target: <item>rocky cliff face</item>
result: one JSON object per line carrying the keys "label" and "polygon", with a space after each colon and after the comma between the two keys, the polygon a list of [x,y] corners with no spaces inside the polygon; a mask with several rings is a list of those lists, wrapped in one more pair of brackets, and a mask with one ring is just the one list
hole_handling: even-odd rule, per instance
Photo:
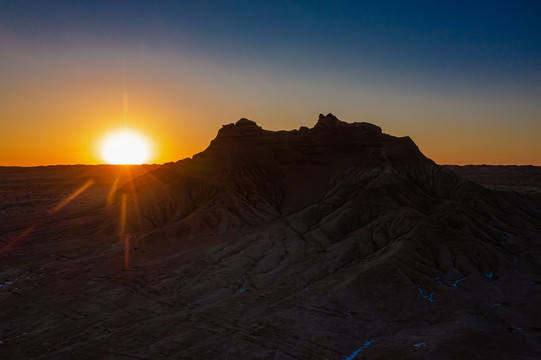
{"label": "rocky cliff face", "polygon": [[207,149],[191,158],[166,165],[137,179],[133,189],[126,189],[126,194],[136,194],[138,211],[130,216],[130,229],[139,247],[196,246],[204,250],[192,261],[191,278],[183,280],[182,297],[198,303],[191,319],[203,325],[185,331],[196,344],[179,352],[183,356],[193,356],[204,349],[205,358],[272,358],[341,359],[353,353],[370,358],[533,358],[541,352],[541,270],[541,203],[521,194],[493,192],[464,179],[426,158],[409,137],[399,138],[384,134],[379,127],[366,123],[345,123],[330,114],[320,115],[315,127],[289,131],[266,131],[247,118],[223,127]]}
{"label": "rocky cliff face", "polygon": [[[321,115],[313,129],[306,128],[290,131],[265,131],[251,120],[241,119],[235,124],[224,125],[206,150],[190,159],[183,160],[173,164],[167,164],[147,177],[139,179],[136,185],[140,204],[146,221],[145,228],[175,223],[179,231],[183,231],[182,221],[187,219],[185,232],[210,231],[218,232],[237,227],[266,224],[275,219],[285,217],[345,191],[351,196],[355,189],[370,192],[387,189],[394,183],[399,182],[435,196],[442,196],[455,191],[461,180],[450,172],[440,168],[423,156],[409,137],[397,138],[382,133],[379,127],[366,123],[345,123],[330,114],[326,116]],[[193,228],[194,222],[198,224],[198,229]]]}

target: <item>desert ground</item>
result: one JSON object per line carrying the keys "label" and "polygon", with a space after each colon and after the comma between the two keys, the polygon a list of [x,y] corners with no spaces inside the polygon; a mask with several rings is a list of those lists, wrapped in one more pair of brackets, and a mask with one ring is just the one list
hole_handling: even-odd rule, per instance
{"label": "desert ground", "polygon": [[[247,120],[225,126],[207,150],[191,159],[163,165],[0,167],[0,359],[480,359],[536,359],[541,355],[541,166],[437,166],[421,155],[409,139],[391,137],[368,125],[343,124],[330,115],[321,116],[316,127],[295,132],[266,132]],[[341,144],[332,139],[343,131],[359,133]],[[265,165],[252,162],[265,157]]]}
{"label": "desert ground", "polygon": [[537,166],[495,165],[468,165],[464,166],[448,165],[447,167],[458,174],[487,188],[498,191],[513,191],[526,194],[537,194],[541,193],[541,167]]}

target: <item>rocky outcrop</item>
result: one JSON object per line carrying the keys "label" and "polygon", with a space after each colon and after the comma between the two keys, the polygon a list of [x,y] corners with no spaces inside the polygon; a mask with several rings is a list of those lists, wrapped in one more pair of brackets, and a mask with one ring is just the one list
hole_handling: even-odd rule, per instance
{"label": "rocky outcrop", "polygon": [[[362,352],[370,358],[398,358],[412,350],[423,357],[446,358],[467,357],[492,358],[517,351],[527,340],[532,350],[520,350],[526,359],[541,347],[537,330],[520,333],[528,338],[508,347],[492,345],[516,340],[511,329],[539,329],[535,299],[541,299],[540,287],[541,247],[541,203],[521,194],[493,192],[462,178],[425,157],[409,137],[394,137],[383,133],[379,127],[366,123],[346,123],[330,114],[320,115],[315,127],[289,131],[267,131],[246,118],[223,127],[207,149],[192,158],[169,164],[135,180],[134,190],[140,212],[131,218],[131,230],[139,242],[158,247],[163,243],[202,242],[218,237],[218,244],[208,248],[197,276],[198,284],[182,290],[206,305],[198,321],[204,322],[226,310],[245,308],[246,314],[235,313],[251,340],[242,337],[228,348],[223,337],[214,336],[215,356],[224,351],[231,356],[249,357],[262,351],[262,339],[269,339],[260,358],[343,358],[368,341],[376,341]],[[233,320],[224,320],[216,327],[235,337]],[[280,353],[281,341],[288,341],[287,351]],[[193,337],[204,335],[192,329]],[[319,339],[315,344],[306,339]]]}

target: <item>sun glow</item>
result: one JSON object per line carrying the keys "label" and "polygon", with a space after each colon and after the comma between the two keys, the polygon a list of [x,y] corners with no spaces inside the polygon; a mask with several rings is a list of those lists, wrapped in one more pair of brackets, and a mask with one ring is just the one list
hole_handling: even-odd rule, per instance
{"label": "sun glow", "polygon": [[134,131],[128,129],[125,129],[108,134],[100,145],[100,152],[103,160],[110,164],[142,164],[146,162],[150,159],[151,153],[150,143],[148,139]]}

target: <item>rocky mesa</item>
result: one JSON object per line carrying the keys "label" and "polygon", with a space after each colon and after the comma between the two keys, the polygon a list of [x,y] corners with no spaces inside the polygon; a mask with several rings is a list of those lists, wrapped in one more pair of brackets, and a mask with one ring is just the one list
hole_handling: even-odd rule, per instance
{"label": "rocky mesa", "polygon": [[512,192],[496,193],[471,182],[426,158],[409,137],[398,138],[383,133],[379,127],[368,123],[346,123],[331,115],[320,115],[315,127],[288,131],[269,131],[246,119],[222,127],[207,149],[191,158],[166,165],[137,179],[134,186],[140,212],[130,220],[131,230],[139,243],[156,244],[201,241],[210,237],[223,239],[209,249],[202,262],[195,296],[207,305],[205,312],[211,318],[235,308],[238,312],[225,322],[242,321],[244,330],[234,345],[219,333],[211,338],[221,338],[214,354],[243,352],[249,359],[266,349],[261,358],[342,358],[366,342],[374,341],[361,352],[369,358],[427,357],[432,358],[532,358],[541,351],[541,314],[536,304],[541,300],[541,203],[530,197]]}

